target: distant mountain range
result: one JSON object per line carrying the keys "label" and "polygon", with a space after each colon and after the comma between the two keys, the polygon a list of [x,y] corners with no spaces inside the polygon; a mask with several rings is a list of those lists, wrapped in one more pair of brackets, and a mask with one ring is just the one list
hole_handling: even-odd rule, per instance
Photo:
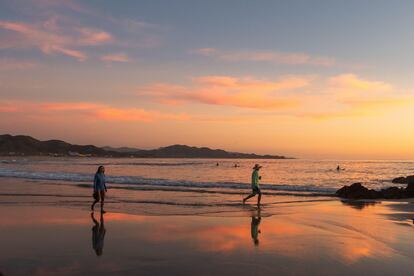
{"label": "distant mountain range", "polygon": [[117,147],[105,146],[101,148],[107,151],[110,151],[124,153],[131,153],[141,151],[141,149],[134,148],[128,147]]}
{"label": "distant mountain range", "polygon": [[262,155],[242,153],[233,152],[229,152],[219,149],[212,149],[205,147],[192,147],[184,145],[173,145],[150,150],[146,150],[124,147],[118,148],[108,147],[99,147],[92,145],[75,145],[59,140],[40,141],[30,136],[18,135],[14,136],[7,134],[0,136],[0,155],[10,155],[15,156],[19,155],[32,156],[84,156],[107,157],[126,157],[149,158],[230,158],[253,159],[285,159],[288,157],[275,155]]}

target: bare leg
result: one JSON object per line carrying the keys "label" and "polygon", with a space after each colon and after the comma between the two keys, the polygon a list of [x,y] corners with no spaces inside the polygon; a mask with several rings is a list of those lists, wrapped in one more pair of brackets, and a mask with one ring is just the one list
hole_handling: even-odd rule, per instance
{"label": "bare leg", "polygon": [[257,205],[260,206],[261,198],[262,194],[260,192],[258,195],[258,201]]}
{"label": "bare leg", "polygon": [[105,192],[106,191],[100,191],[101,201],[101,213],[105,213],[104,208]]}
{"label": "bare leg", "polygon": [[245,202],[246,201],[251,198],[255,196],[255,194],[251,194],[249,195],[245,198],[243,200],[243,205]]}

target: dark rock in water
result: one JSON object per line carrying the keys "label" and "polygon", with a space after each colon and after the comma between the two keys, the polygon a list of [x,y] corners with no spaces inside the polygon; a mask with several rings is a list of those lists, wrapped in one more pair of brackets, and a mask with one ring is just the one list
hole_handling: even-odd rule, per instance
{"label": "dark rock in water", "polygon": [[406,193],[408,197],[414,197],[414,176],[408,176],[407,179],[407,184],[408,184],[405,190],[405,194]]}
{"label": "dark rock in water", "polygon": [[393,179],[392,182],[392,183],[403,184],[407,184],[411,181],[412,182],[414,182],[414,175],[409,175],[411,176],[403,177],[398,177]]}
{"label": "dark rock in water", "polygon": [[382,189],[379,193],[380,193],[382,198],[391,199],[405,198],[407,197],[405,191],[405,189],[397,187],[390,187],[386,189]]}
{"label": "dark rock in water", "polygon": [[376,191],[365,187],[360,183],[355,183],[350,186],[345,186],[340,189],[336,192],[336,195],[343,198],[358,199],[371,199],[378,198],[380,197],[379,192]]}
{"label": "dark rock in water", "polygon": [[398,178],[394,178],[392,181],[392,183],[403,184],[407,184],[407,178],[405,177],[396,177]]}
{"label": "dark rock in water", "polygon": [[407,183],[411,183],[409,182],[413,183],[414,181],[414,175],[411,175],[406,177],[407,181]]}
{"label": "dark rock in water", "polygon": [[350,186],[345,186],[340,189],[336,192],[336,195],[343,198],[352,199],[376,199],[380,198],[391,199],[396,199],[403,198],[414,197],[414,176],[411,181],[411,186],[407,187],[408,188],[391,187],[378,191],[364,187],[361,183],[355,183]]}

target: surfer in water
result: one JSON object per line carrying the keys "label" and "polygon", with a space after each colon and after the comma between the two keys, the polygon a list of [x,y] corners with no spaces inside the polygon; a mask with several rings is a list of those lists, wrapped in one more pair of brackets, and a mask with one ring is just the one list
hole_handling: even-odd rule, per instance
{"label": "surfer in water", "polygon": [[254,168],[253,166],[252,178],[251,176],[252,193],[245,198],[243,200],[243,204],[250,198],[254,197],[257,193],[258,197],[258,200],[257,205],[260,206],[261,196],[261,191],[259,185],[259,181],[261,178],[261,176],[259,176],[259,171],[262,167],[258,165],[260,164],[255,164]]}

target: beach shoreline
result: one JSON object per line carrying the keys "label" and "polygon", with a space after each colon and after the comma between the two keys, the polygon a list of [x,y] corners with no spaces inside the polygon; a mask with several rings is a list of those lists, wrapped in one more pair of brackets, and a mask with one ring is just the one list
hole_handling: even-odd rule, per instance
{"label": "beach shoreline", "polygon": [[[111,201],[110,192],[106,205],[108,213],[103,216],[105,233],[101,243],[94,241],[100,236],[89,211],[90,197],[86,190],[78,187],[66,187],[61,197],[44,194],[37,197],[11,195],[3,184],[0,195],[0,243],[4,249],[0,254],[0,271],[5,275],[99,275],[103,274],[140,275],[168,274],[173,275],[210,275],[216,273],[223,275],[271,275],[275,273],[301,275],[361,275],[369,272],[378,275],[392,274],[396,271],[409,274],[414,264],[414,240],[412,220],[414,216],[414,204],[412,200],[363,201],[347,201],[334,198],[330,200],[287,200],[285,196],[273,197],[259,209],[254,204],[227,206],[218,205],[211,209],[201,206],[180,206],[152,203],[131,203],[136,209],[121,208]],[[95,219],[100,225],[101,219],[99,212],[95,211]],[[31,185],[20,183],[29,193]],[[95,249],[100,246],[102,250],[98,257]],[[50,184],[42,183],[46,187]]]}

